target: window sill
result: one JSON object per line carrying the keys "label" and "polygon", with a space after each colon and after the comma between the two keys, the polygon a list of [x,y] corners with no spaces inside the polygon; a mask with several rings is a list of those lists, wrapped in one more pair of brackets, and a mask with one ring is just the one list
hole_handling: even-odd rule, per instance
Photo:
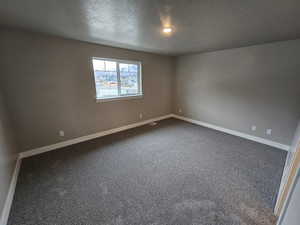
{"label": "window sill", "polygon": [[143,98],[143,94],[141,94],[139,95],[123,96],[114,97],[108,98],[96,98],[96,102],[99,103],[104,102],[117,101],[124,100],[139,99]]}

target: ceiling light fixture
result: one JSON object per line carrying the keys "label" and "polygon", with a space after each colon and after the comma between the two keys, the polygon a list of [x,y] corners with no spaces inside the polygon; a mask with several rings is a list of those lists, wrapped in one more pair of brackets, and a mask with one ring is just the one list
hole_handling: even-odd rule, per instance
{"label": "ceiling light fixture", "polygon": [[163,32],[166,33],[171,33],[172,32],[172,28],[168,27],[164,27],[166,28],[163,28]]}

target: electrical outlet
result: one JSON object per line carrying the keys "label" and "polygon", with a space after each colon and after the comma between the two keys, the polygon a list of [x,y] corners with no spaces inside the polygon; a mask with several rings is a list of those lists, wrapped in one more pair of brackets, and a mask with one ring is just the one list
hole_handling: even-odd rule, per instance
{"label": "electrical outlet", "polygon": [[271,135],[272,133],[272,129],[267,129],[266,132],[267,135]]}
{"label": "electrical outlet", "polygon": [[59,131],[59,136],[64,137],[65,135],[64,131],[62,130]]}
{"label": "electrical outlet", "polygon": [[143,118],[143,114],[141,112],[139,115],[140,120],[141,119]]}
{"label": "electrical outlet", "polygon": [[180,107],[178,110],[179,113],[182,113],[182,109]]}
{"label": "electrical outlet", "polygon": [[252,125],[251,128],[252,131],[256,131],[257,127],[254,125]]}

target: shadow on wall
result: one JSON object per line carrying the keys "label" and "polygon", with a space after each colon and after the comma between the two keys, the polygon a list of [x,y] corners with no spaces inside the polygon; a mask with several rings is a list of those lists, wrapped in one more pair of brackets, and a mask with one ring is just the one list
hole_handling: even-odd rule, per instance
{"label": "shadow on wall", "polygon": [[12,176],[17,156],[16,151],[16,145],[12,133],[10,126],[10,122],[5,109],[5,105],[2,98],[1,93],[0,94],[0,185],[0,216],[1,214],[0,220],[0,224],[4,216],[3,211]]}

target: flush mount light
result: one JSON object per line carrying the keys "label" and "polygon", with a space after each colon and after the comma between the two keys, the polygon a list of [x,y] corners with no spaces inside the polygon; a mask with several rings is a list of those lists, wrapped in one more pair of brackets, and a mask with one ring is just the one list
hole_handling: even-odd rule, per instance
{"label": "flush mount light", "polygon": [[166,28],[163,28],[163,32],[166,33],[171,33],[172,32],[172,28],[168,27],[164,27]]}

